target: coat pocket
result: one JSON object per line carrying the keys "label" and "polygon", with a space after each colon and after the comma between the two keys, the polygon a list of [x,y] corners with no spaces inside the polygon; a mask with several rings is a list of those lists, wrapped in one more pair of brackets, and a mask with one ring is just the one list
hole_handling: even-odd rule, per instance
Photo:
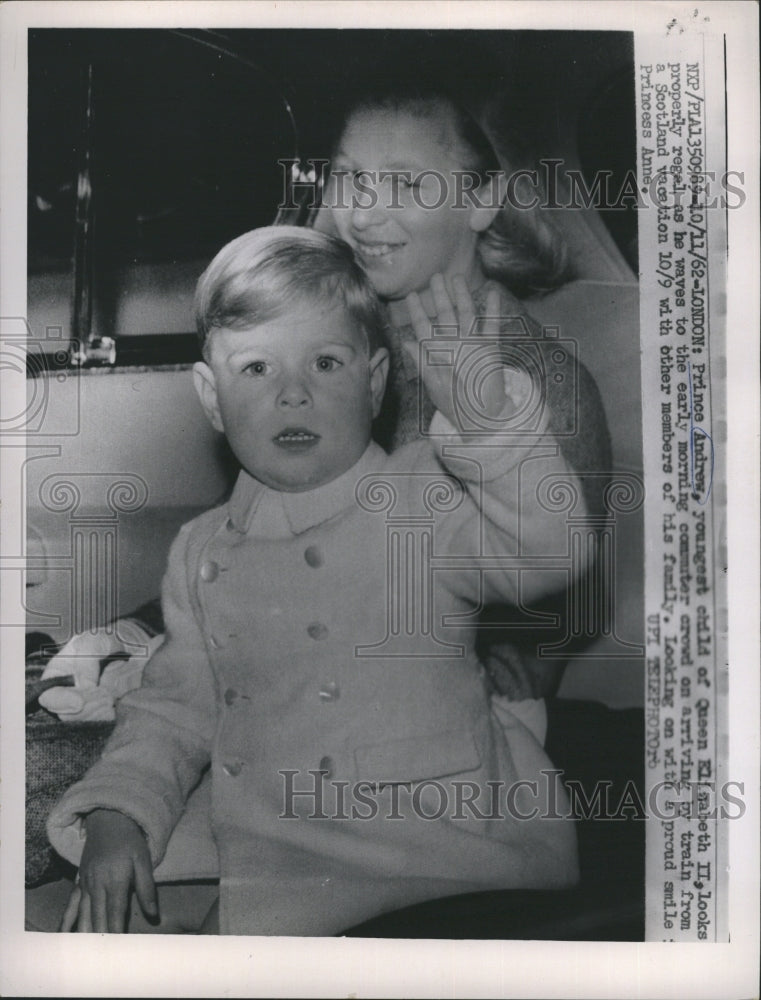
{"label": "coat pocket", "polygon": [[482,760],[472,732],[465,729],[430,734],[378,744],[364,745],[357,748],[354,753],[357,775],[360,780],[381,783],[409,782],[446,776],[477,769]]}

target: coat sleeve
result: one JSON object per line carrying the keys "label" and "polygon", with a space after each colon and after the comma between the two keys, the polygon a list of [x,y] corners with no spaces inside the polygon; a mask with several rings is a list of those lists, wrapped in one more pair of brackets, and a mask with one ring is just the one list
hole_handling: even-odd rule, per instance
{"label": "coat sleeve", "polygon": [[[464,493],[462,504],[436,521],[434,553],[450,557],[451,571],[442,573],[441,582],[455,594],[480,604],[499,603],[517,604],[567,589],[572,579],[579,578],[594,557],[594,534],[584,551],[569,552],[568,516],[571,512],[575,521],[589,511],[581,481],[569,464],[551,428],[551,414],[545,412],[531,435],[506,432],[476,439],[463,439],[443,415],[437,412],[431,425],[432,442],[442,465],[461,482]],[[510,427],[508,416],[504,426]]]}
{"label": "coat sleeve", "polygon": [[96,808],[114,809],[131,817],[145,832],[154,866],[162,859],[170,834],[180,818],[187,796],[197,783],[209,760],[216,726],[217,704],[215,685],[202,634],[192,607],[188,583],[188,544],[191,528],[185,525],[172,547],[162,590],[162,601],[168,638],[146,667],[142,687],[118,701],[116,727],[100,758],[80,782],[69,788],[48,819],[48,835],[54,847],[66,859],[78,864],[84,844],[82,817]]}

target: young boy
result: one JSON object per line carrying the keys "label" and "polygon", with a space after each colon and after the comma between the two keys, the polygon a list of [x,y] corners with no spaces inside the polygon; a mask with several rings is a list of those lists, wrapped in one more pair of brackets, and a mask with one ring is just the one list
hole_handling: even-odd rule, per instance
{"label": "young boy", "polygon": [[[389,361],[374,293],[346,244],[310,230],[279,226],[247,233],[222,249],[199,281],[195,309],[205,360],[193,370],[197,392],[213,427],[224,432],[243,469],[229,501],[184,526],[173,546],[162,593],[167,639],[146,668],[142,687],[119,701],[117,727],[100,761],[64,797],[49,819],[50,840],[65,857],[82,863],[63,929],[123,931],[131,890],[149,915],[157,909],[152,871],[162,859],[190,794],[210,767],[211,819],[219,866],[219,913],[214,906],[205,928],[233,934],[333,934],[385,911],[430,898],[487,888],[553,888],[572,884],[577,875],[574,832],[539,741],[504,704],[495,707],[474,649],[476,612],[487,601],[517,602],[567,586],[565,518],[538,501],[537,486],[550,475],[577,485],[543,419],[530,436],[520,432],[520,416],[536,387],[525,373],[503,368],[490,344],[500,320],[484,320],[473,337],[470,299],[463,281],[454,280],[455,310],[441,277],[432,283],[440,322],[461,332],[436,337],[421,372],[437,409],[429,437],[386,455],[370,436],[381,405]],[[414,294],[409,301],[416,336],[426,342],[432,331],[420,301]],[[496,316],[499,300],[492,295],[487,310]]]}

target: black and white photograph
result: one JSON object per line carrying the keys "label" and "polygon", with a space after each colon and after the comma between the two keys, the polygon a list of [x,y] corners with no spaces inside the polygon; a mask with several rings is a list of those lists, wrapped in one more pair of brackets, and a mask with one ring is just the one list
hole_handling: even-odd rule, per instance
{"label": "black and white photograph", "polygon": [[[3,624],[3,953],[14,958],[3,991],[67,995],[639,996],[750,996],[758,953],[757,389],[758,320],[757,146],[738,145],[737,106],[757,104],[757,12],[748,4],[581,4],[575,19],[563,3],[407,4],[220,3],[4,5],[2,294]],[[727,973],[713,982],[702,972],[719,953]]]}

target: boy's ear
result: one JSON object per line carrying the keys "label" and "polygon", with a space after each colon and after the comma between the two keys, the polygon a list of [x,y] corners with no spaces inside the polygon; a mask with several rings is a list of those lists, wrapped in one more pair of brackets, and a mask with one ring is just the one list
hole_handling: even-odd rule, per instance
{"label": "boy's ear", "polygon": [[370,359],[369,364],[373,419],[377,417],[380,411],[385,389],[389,368],[389,351],[385,348],[378,348]]}
{"label": "boy's ear", "polygon": [[196,362],[193,368],[193,377],[195,388],[207,417],[216,431],[224,432],[224,428],[218,402],[215,376],[211,368],[204,362]]}
{"label": "boy's ear", "polygon": [[486,231],[500,212],[505,200],[507,192],[507,182],[504,172],[500,171],[478,187],[476,196],[471,203],[469,221],[471,230],[478,233]]}

